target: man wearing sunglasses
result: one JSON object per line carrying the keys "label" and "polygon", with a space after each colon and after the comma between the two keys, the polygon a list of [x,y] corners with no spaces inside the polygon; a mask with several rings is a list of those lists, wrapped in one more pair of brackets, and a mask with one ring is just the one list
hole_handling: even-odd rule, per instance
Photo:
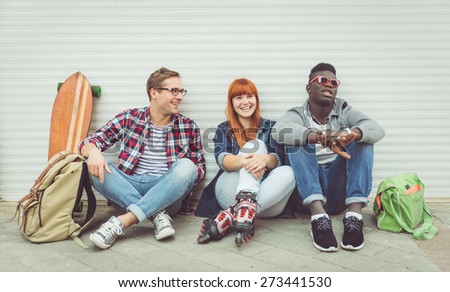
{"label": "man wearing sunglasses", "polygon": [[[137,223],[143,223],[149,218],[154,226],[155,238],[159,240],[173,235],[175,231],[171,223],[172,220],[168,213],[175,214],[180,210],[183,198],[188,195],[194,185],[202,180],[205,174],[205,162],[199,129],[194,121],[178,113],[179,107],[187,91],[183,87],[179,74],[163,67],[151,74],[147,82],[147,92],[151,106],[126,110],[117,115],[91,136],[80,143],[81,154],[87,158],[87,163],[94,187],[114,205],[123,211],[120,216],[113,216],[89,237],[94,244],[103,249],[109,248],[119,235],[123,235],[127,228]],[[116,143],[120,145],[118,168],[106,160],[101,153]]]}
{"label": "man wearing sunglasses", "polygon": [[330,252],[338,250],[338,244],[332,229],[332,222],[328,215],[338,214],[347,209],[343,220],[344,226],[343,236],[340,244],[342,248],[349,250],[360,250],[364,244],[362,210],[368,203],[368,197],[371,191],[372,181],[372,170],[374,154],[373,145],[384,137],[384,130],[379,124],[351,106],[344,100],[336,97],[340,81],[336,79],[336,70],[331,64],[321,63],[312,68],[306,88],[309,97],[302,106],[291,108],[275,125],[272,133],[274,139],[280,144],[284,144],[288,161],[295,173],[297,188],[304,205],[308,207],[311,217],[313,245],[321,251]]}

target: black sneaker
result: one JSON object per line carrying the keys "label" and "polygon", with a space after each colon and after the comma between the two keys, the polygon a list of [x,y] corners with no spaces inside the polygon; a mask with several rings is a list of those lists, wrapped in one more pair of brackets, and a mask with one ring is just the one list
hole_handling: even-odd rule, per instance
{"label": "black sneaker", "polygon": [[325,252],[334,252],[338,250],[338,245],[332,229],[332,223],[331,219],[330,219],[325,216],[321,217],[321,218],[313,220],[311,223],[312,226],[311,235],[313,239],[313,245],[318,249]]}
{"label": "black sneaker", "polygon": [[344,217],[343,221],[344,225],[344,232],[343,237],[341,243],[342,248],[348,250],[357,250],[361,249],[364,245],[363,226],[363,220],[358,219],[354,216],[350,216],[347,218]]}

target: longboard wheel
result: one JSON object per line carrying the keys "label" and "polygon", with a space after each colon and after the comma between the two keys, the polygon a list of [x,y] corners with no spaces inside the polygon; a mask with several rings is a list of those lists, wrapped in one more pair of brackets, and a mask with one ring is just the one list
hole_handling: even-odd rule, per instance
{"label": "longboard wheel", "polygon": [[[95,97],[100,97],[101,95],[101,86],[99,86],[93,85],[92,87],[91,85],[92,95]],[[59,82],[57,87],[57,91],[58,93],[63,84],[63,82]]]}
{"label": "longboard wheel", "polygon": [[92,93],[94,97],[100,97],[101,95],[101,87],[99,86],[94,85],[92,86],[91,87]]}

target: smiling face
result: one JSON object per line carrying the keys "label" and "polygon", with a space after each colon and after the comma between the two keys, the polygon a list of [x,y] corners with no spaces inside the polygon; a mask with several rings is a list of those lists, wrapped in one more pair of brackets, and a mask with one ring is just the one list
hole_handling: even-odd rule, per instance
{"label": "smiling face", "polygon": [[242,124],[243,119],[244,120],[250,120],[256,109],[257,105],[257,100],[255,95],[249,94],[250,95],[245,94],[233,97],[232,100],[233,108]]}
{"label": "smiling face", "polygon": [[[329,106],[333,105],[337,92],[337,87],[332,86],[331,81],[324,84],[321,84],[316,80],[306,86],[306,91],[308,92],[311,103],[323,106]],[[335,74],[329,71],[318,71],[311,76],[311,80],[317,76],[322,76],[326,77],[330,79],[336,79]]]}
{"label": "smiling face", "polygon": [[[170,90],[159,90],[152,88],[150,89],[151,101],[151,107],[161,115],[164,116],[170,116],[178,113],[178,110],[183,98],[182,94],[180,93],[175,97]],[[176,77],[172,77],[167,79],[162,83],[161,87],[166,88],[177,88],[181,90],[183,86],[180,78]]]}

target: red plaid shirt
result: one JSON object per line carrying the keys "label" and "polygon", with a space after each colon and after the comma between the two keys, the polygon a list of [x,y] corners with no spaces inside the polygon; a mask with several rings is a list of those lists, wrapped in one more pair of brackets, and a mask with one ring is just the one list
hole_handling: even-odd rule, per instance
{"label": "red plaid shirt", "polygon": [[[150,107],[145,107],[126,110],[120,113],[98,130],[91,136],[82,141],[79,145],[80,150],[85,144],[90,143],[95,144],[100,151],[104,151],[120,140],[119,164],[118,168],[126,174],[132,174],[142,153],[143,153],[150,134]],[[173,115],[171,124],[169,126],[166,142],[166,152],[168,163],[168,168],[177,160],[183,158],[188,158],[196,165],[198,174],[197,179],[197,183],[201,181],[205,175],[206,166],[199,128],[194,121],[180,114]]]}

